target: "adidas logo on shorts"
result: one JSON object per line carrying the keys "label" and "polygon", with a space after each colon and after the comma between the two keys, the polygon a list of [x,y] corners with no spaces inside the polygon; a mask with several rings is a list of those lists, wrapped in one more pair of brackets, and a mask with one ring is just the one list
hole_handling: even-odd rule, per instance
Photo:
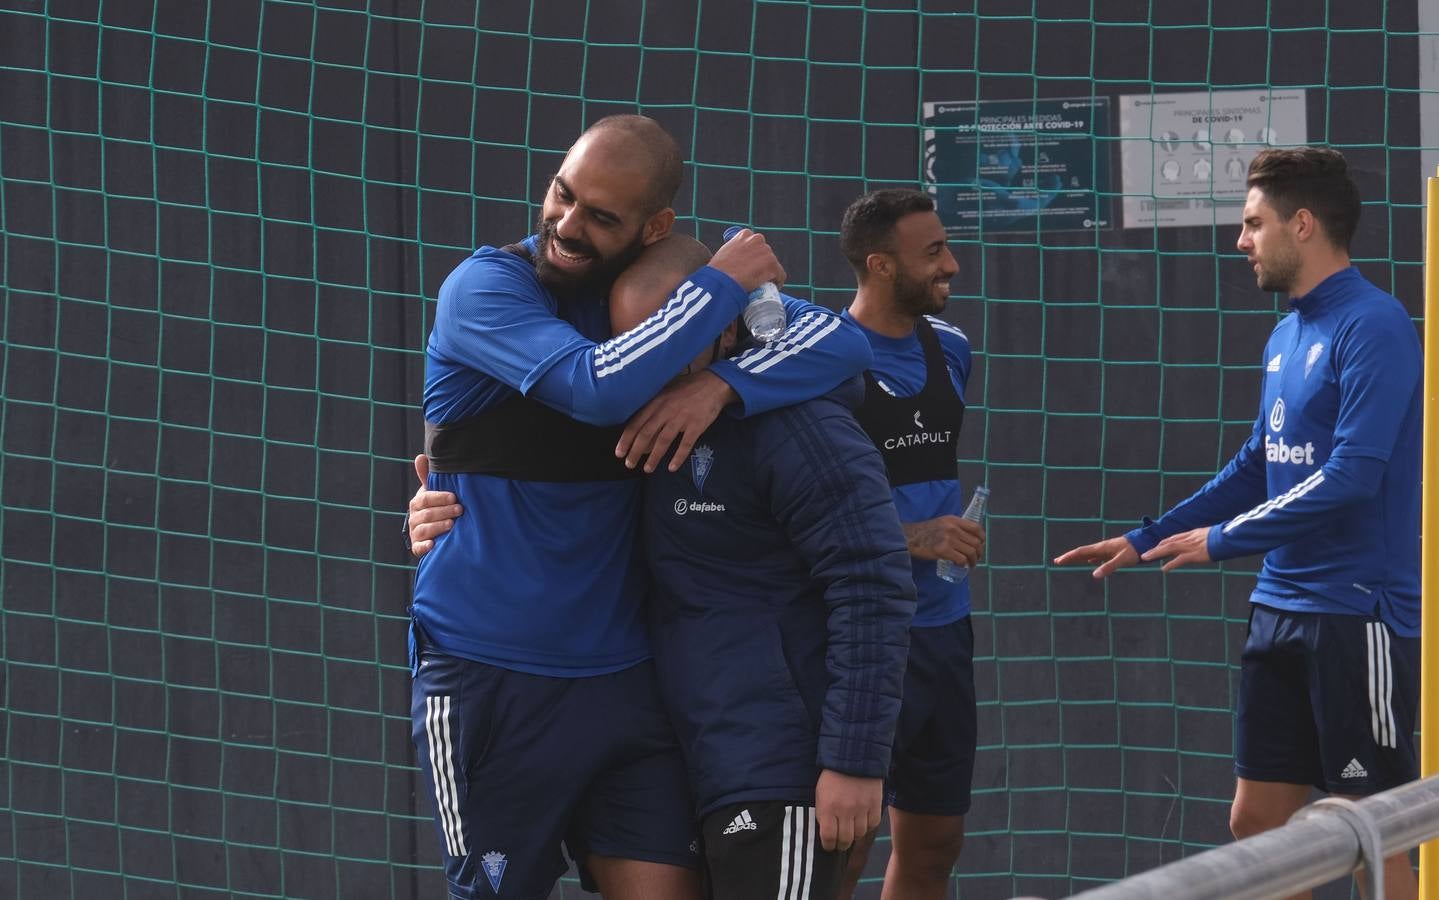
{"label": "adidas logo on shorts", "polygon": [[1365,778],[1369,775],[1357,759],[1352,759],[1342,771],[1340,777],[1346,780]]}
{"label": "adidas logo on shorts", "polygon": [[741,811],[723,831],[722,835],[731,835],[743,830],[757,830],[757,825],[753,820],[748,810],[746,809]]}

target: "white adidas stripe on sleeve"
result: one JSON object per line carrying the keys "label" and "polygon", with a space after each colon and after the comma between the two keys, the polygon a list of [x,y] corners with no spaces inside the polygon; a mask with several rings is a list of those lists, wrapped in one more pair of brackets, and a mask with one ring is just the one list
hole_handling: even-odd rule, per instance
{"label": "white adidas stripe on sleeve", "polygon": [[[667,303],[629,331],[601,343],[597,349],[597,358],[603,359],[607,362],[617,359],[622,351],[643,340],[682,313],[683,309],[704,290],[687,281],[678,287]],[[681,302],[670,306],[677,299]]]}
{"label": "white adidas stripe on sleeve", "polygon": [[710,292],[686,282],[674,295],[680,302],[672,306],[668,304],[635,329],[598,346],[594,359],[597,379],[620,371],[628,364],[638,360],[684,326],[708,305],[712,298]]}
{"label": "white adidas stripe on sleeve", "polygon": [[758,348],[748,351],[740,356],[737,361],[738,367],[754,374],[761,373],[804,350],[812,347],[839,327],[841,321],[839,317],[821,314],[808,314],[796,322],[796,334],[791,337],[784,337]]}
{"label": "white adidas stripe on sleeve", "polygon": [[1291,489],[1278,497],[1272,499],[1234,518],[1224,525],[1222,530],[1226,534],[1237,527],[1249,521],[1260,519],[1277,509],[1281,509],[1319,486],[1325,479],[1321,468]]}

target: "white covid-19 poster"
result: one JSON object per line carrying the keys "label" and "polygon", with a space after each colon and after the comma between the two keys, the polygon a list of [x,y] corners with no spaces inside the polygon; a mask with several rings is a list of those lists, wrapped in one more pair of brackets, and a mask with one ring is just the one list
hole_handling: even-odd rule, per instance
{"label": "white covid-19 poster", "polygon": [[1260,150],[1272,146],[1290,146],[1308,143],[1305,90],[1248,90],[1122,95],[1119,102],[1123,224],[1125,228],[1239,225],[1246,191],[1245,183],[1249,163]]}

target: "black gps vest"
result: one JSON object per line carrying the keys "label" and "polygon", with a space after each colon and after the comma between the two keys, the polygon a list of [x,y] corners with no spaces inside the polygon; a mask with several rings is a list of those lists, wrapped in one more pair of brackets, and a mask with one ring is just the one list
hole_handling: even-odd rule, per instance
{"label": "black gps vest", "polygon": [[866,395],[857,413],[858,421],[882,454],[891,487],[932,481],[956,479],[956,444],[966,406],[954,388],[939,339],[930,323],[922,316],[916,320],[916,333],[924,354],[926,378],[923,388],[911,397],[896,397],[880,387],[871,371],[865,371]]}

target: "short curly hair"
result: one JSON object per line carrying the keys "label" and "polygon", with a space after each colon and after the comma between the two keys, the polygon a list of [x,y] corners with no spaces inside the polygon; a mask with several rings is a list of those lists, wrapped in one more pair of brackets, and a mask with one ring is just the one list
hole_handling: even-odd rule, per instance
{"label": "short curly hair", "polygon": [[912,189],[885,189],[864,194],[851,203],[843,215],[840,232],[841,250],[857,274],[862,277],[866,271],[866,259],[870,254],[878,252],[892,252],[892,242],[895,225],[903,217],[916,212],[929,212],[935,209],[934,201],[928,194]]}

